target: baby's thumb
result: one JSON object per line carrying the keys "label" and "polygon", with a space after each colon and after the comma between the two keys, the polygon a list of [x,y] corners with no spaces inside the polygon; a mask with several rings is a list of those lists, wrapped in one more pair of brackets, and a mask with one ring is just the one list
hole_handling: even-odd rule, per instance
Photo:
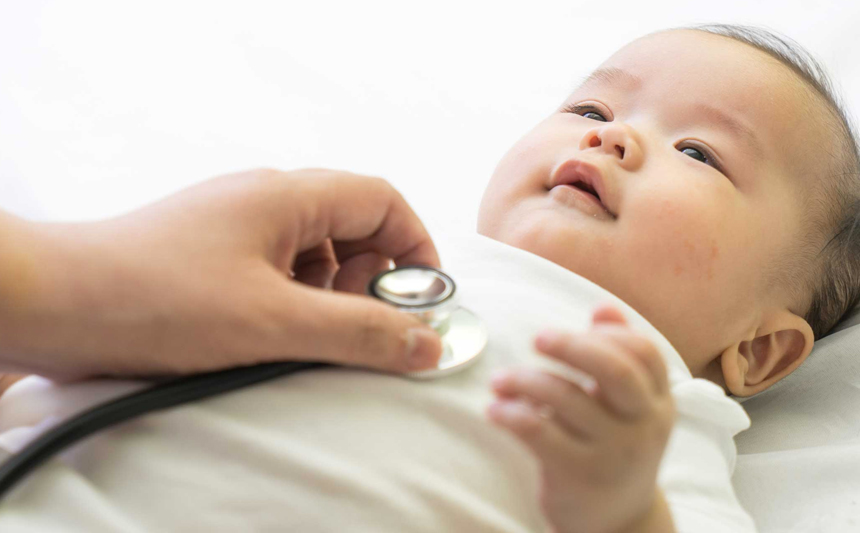
{"label": "baby's thumb", "polygon": [[315,288],[292,284],[293,293],[291,300],[304,302],[291,319],[287,317],[285,342],[290,344],[290,352],[294,357],[377,369],[396,372],[415,371],[435,367],[442,352],[441,340],[435,331],[415,318],[369,296],[335,291],[323,291]]}

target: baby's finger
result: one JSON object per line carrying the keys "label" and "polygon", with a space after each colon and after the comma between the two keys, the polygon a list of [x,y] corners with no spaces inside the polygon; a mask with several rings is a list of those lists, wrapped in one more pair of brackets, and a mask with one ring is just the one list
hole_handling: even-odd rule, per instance
{"label": "baby's finger", "polygon": [[616,324],[626,325],[626,319],[620,310],[612,304],[604,304],[599,306],[593,311],[592,320],[593,324],[610,323],[618,323]]}
{"label": "baby's finger", "polygon": [[652,388],[647,370],[625,351],[606,339],[589,333],[581,334],[560,333],[547,331],[542,333],[536,338],[535,345],[539,351],[564,362],[592,376],[600,388],[602,397],[611,411],[624,418],[637,418],[646,411]]}
{"label": "baby's finger", "polygon": [[667,367],[662,356],[654,343],[643,335],[632,330],[628,327],[605,323],[595,326],[592,330],[593,334],[604,337],[630,353],[646,367],[655,387],[655,391],[659,394],[666,394],[669,389]]}
{"label": "baby's finger", "polygon": [[580,437],[593,438],[601,433],[606,424],[607,414],[597,402],[578,386],[557,376],[542,371],[530,369],[518,369],[497,372],[492,379],[493,390],[499,395],[510,398],[525,396],[549,407],[553,419],[559,423],[563,428]]}
{"label": "baby's finger", "polygon": [[557,466],[562,466],[577,454],[581,456],[587,451],[587,444],[572,438],[556,423],[542,416],[537,410],[535,406],[523,399],[499,399],[487,408],[487,416],[494,423],[506,429],[514,434],[530,448],[542,461],[544,468],[552,469]]}

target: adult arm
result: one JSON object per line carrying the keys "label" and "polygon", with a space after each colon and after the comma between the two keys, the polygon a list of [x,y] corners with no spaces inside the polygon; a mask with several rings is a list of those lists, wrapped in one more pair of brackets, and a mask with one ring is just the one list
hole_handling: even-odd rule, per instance
{"label": "adult arm", "polygon": [[372,275],[389,267],[389,263],[439,266],[438,255],[428,233],[401,195],[383,179],[324,169],[309,169],[286,172],[262,170],[218,177],[190,187],[153,204],[115,218],[93,222],[61,223],[31,222],[4,212],[0,216],[0,371],[36,373],[61,380],[101,375],[135,376],[188,373],[288,359],[328,361],[394,371],[410,370],[434,365],[442,349],[438,336],[421,322],[361,293]]}

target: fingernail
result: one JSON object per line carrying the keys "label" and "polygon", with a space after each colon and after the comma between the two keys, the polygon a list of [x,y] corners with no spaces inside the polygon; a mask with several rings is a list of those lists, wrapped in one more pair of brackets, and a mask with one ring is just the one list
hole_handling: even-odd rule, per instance
{"label": "fingernail", "polygon": [[406,350],[408,365],[411,370],[416,370],[436,367],[440,354],[440,340],[438,336],[434,331],[427,328],[409,328],[406,334]]}

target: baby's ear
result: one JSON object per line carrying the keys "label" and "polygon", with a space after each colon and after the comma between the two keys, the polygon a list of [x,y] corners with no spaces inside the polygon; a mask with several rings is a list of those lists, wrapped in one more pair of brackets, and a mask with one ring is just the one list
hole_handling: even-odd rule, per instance
{"label": "baby's ear", "polygon": [[803,318],[785,309],[775,311],[766,317],[755,332],[751,334],[749,339],[741,340],[726,349],[721,355],[721,366],[726,386],[733,395],[744,397],[763,391],[789,374],[802,364],[813,348],[814,335],[810,326]]}

